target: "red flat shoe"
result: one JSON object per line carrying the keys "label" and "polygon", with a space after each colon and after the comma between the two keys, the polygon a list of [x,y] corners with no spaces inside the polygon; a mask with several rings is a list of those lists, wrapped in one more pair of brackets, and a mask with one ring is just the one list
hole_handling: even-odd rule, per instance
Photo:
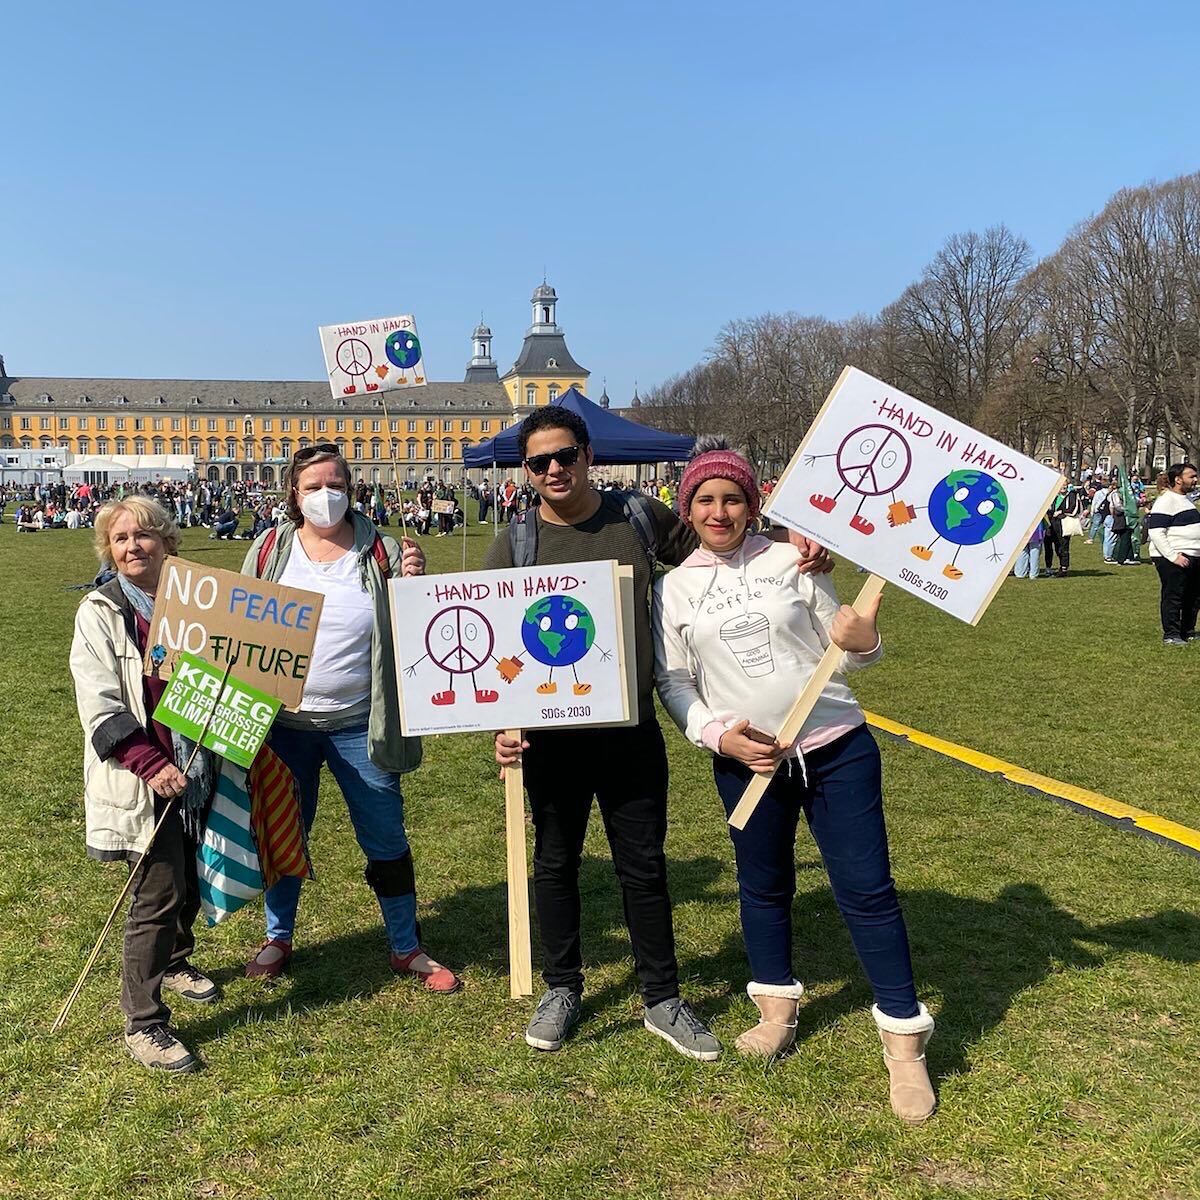
{"label": "red flat shoe", "polygon": [[393,952],[390,955],[390,964],[393,972],[399,975],[411,975],[421,979],[426,990],[442,994],[453,993],[461,988],[462,983],[454,973],[431,958],[419,948],[401,957]]}
{"label": "red flat shoe", "polygon": [[[247,978],[262,978],[273,979],[278,977],[285,969],[292,955],[292,942],[276,939],[267,939],[255,955],[246,965],[245,974]],[[264,961],[264,956],[269,949],[278,952],[278,957],[269,954]]]}

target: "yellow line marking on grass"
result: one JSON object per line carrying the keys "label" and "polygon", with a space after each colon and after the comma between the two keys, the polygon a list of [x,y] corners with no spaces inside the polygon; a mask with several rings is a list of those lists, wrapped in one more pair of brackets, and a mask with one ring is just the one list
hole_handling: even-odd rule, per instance
{"label": "yellow line marking on grass", "polygon": [[868,724],[880,731],[948,757],[985,773],[997,774],[1012,783],[1035,791],[1145,836],[1161,841],[1200,856],[1200,831],[1092,791],[1039,774],[992,756],[912,728],[877,714],[866,712]]}

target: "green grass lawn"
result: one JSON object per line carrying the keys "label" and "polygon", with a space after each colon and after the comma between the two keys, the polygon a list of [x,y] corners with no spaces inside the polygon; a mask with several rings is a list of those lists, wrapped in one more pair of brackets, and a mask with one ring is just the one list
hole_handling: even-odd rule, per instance
{"label": "green grass lawn", "polygon": [[[61,1036],[47,1032],[120,886],[121,873],[84,857],[80,734],[66,662],[73,611],[94,568],[88,532],[21,536],[0,525],[3,576],[0,761],[0,1195],[23,1197],[756,1197],[1141,1197],[1166,1200],[1200,1195],[1200,988],[1200,861],[1110,827],[934,755],[882,739],[894,865],[909,923],[919,988],[939,1023],[928,1053],[941,1110],[927,1126],[909,1131],[892,1118],[866,989],[807,834],[798,845],[797,964],[810,995],[801,1012],[797,1053],[767,1069],[729,1053],[716,1065],[692,1063],[643,1031],[616,885],[597,820],[584,859],[586,1020],[562,1053],[536,1054],[521,1039],[529,1005],[508,999],[502,791],[485,736],[428,738],[424,768],[404,781],[423,925],[430,950],[466,977],[462,994],[437,999],[390,975],[377,911],[340,797],[327,786],[312,845],[320,882],[306,888],[293,971],[272,987],[244,980],[240,969],[262,934],[257,905],[201,936],[197,958],[227,989],[217,1007],[177,1009],[177,1025],[208,1066],[195,1077],[157,1078],[131,1063],[120,1040],[117,936],[112,938]],[[1102,567],[1096,548],[1077,544],[1075,578],[1008,582],[976,631],[894,590],[884,596],[885,662],[854,679],[864,705],[897,720],[1197,826],[1195,707],[1200,651],[1161,648],[1154,570]],[[730,849],[704,757],[671,731],[670,871],[685,992],[727,1044],[751,1021]],[[189,532],[184,554],[235,568],[245,549]],[[459,569],[461,540],[427,538],[431,570]],[[492,531],[471,526],[468,561],[477,565]],[[863,578],[842,564],[835,580],[849,598]]]}

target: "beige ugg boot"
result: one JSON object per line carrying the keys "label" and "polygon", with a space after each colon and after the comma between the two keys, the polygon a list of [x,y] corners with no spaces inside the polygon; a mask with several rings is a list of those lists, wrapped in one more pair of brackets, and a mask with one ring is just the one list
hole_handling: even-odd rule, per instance
{"label": "beige ugg boot", "polygon": [[740,1053],[753,1056],[771,1057],[781,1054],[794,1044],[798,1005],[803,993],[803,986],[798,980],[789,985],[768,985],[751,981],[746,991],[761,1013],[759,1022],[736,1038],[735,1047]]}
{"label": "beige ugg boot", "polygon": [[908,1019],[889,1017],[873,1004],[872,1014],[878,1027],[890,1080],[890,1099],[892,1109],[901,1120],[909,1124],[920,1124],[932,1115],[936,1107],[936,1099],[928,1076],[924,1050],[934,1030],[934,1022],[924,1005],[919,1005],[919,1015]]}

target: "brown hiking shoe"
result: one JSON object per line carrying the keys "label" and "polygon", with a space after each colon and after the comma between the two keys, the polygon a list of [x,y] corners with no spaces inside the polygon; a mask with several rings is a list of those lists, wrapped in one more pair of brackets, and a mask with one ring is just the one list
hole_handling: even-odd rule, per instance
{"label": "brown hiking shoe", "polygon": [[185,962],[164,976],[163,986],[190,1001],[198,1003],[212,1003],[218,1000],[220,994],[216,983],[189,963]]}
{"label": "brown hiking shoe", "polygon": [[153,1069],[182,1073],[199,1070],[200,1062],[166,1025],[157,1025],[125,1035],[125,1043],[132,1057],[144,1066]]}

